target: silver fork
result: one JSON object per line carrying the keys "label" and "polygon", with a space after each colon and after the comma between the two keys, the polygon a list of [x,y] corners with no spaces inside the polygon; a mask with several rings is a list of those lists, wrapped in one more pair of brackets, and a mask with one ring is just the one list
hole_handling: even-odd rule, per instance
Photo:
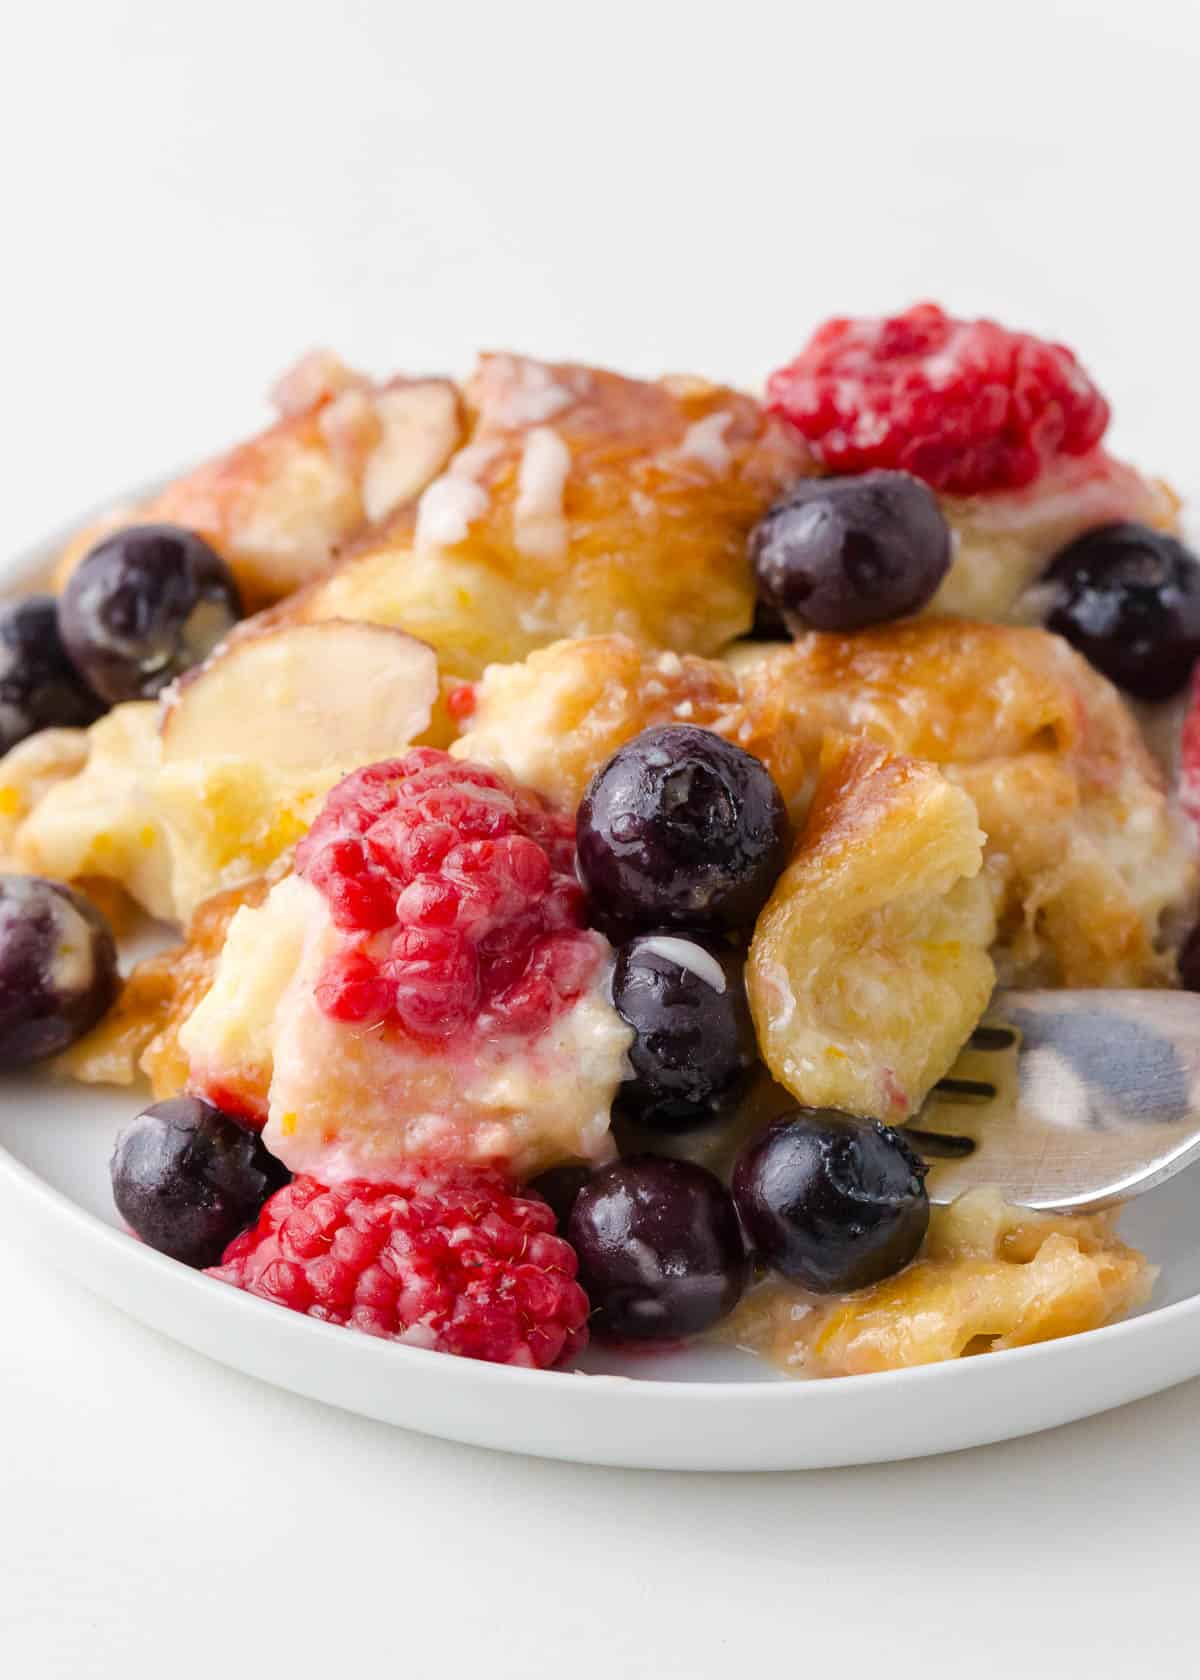
{"label": "silver fork", "polygon": [[948,1076],[935,1087],[906,1134],[930,1165],[927,1186],[931,1201],[940,1205],[976,1186],[993,1185],[1011,1202],[1037,1209],[1091,1211],[1125,1201],[1165,1181],[1200,1157],[1200,995],[1168,991],[1000,991]]}

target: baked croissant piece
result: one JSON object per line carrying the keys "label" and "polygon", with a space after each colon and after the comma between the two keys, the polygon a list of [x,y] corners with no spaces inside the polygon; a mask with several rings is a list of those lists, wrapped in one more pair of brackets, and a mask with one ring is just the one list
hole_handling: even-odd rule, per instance
{"label": "baked croissant piece", "polygon": [[454,751],[470,758],[505,763],[518,777],[563,804],[578,800],[590,776],[618,746],[653,723],[685,720],[724,734],[768,764],[798,823],[807,812],[822,741],[829,732],[861,733],[892,751],[936,764],[973,799],[986,838],[984,872],[997,916],[997,960],[1005,980],[1077,986],[1157,984],[1172,974],[1169,918],[1188,905],[1195,891],[1195,864],[1134,718],[1117,691],[1061,639],[1038,629],[927,618],[844,635],[810,633],[789,646],[741,643],[726,662],[645,653],[619,637],[566,642],[535,653],[521,665],[490,668],[475,689],[475,711]]}
{"label": "baked croissant piece", "polygon": [[400,625],[431,643],[448,674],[475,678],[489,662],[518,659],[557,637],[620,631],[649,646],[711,653],[752,625],[754,588],[745,552],[748,533],[776,496],[812,467],[804,445],[752,398],[697,378],[645,382],[571,364],[548,364],[510,355],[485,355],[465,389],[469,441],[419,499],[353,547],[332,575],[289,604],[290,613],[307,618],[360,618]]}
{"label": "baked croissant piece", "polygon": [[92,545],[116,529],[149,521],[181,525],[202,535],[231,567],[248,608],[254,609],[285,597],[325,570],[344,546],[416,495],[438,473],[461,439],[463,423],[460,396],[450,380],[395,377],[379,383],[349,368],[328,351],[311,352],[278,381],[272,394],[280,417],[270,428],[176,479],[146,502],[115,509],[79,533],[66,548],[57,571],[61,583]]}
{"label": "baked croissant piece", "polygon": [[971,799],[931,764],[894,754],[869,741],[833,735],[822,754],[817,787],[802,836],[756,925],[747,960],[746,983],[760,1051],[772,1076],[802,1104],[899,1122],[914,1112],[933,1083],[947,1072],[986,1006],[996,978],[988,952],[995,928],[991,899],[981,874],[983,841]]}

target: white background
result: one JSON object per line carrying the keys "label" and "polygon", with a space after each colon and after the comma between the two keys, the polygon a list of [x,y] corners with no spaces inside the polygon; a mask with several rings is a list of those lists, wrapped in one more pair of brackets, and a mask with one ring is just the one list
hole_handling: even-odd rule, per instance
{"label": "white background", "polygon": [[[0,67],[0,184],[3,190],[0,535],[6,551],[128,485],[192,458],[257,424],[268,379],[302,347],[324,341],[375,369],[464,370],[480,345],[757,381],[827,313],[892,309],[926,295],[1068,339],[1115,401],[1117,446],[1180,482],[1200,483],[1195,415],[1200,14],[1187,0],[818,4],[406,4],[42,2],[7,11]],[[1193,1676],[1199,1667],[1200,1385],[1037,1439],[923,1464],[734,1480],[614,1473],[503,1458],[404,1435],[277,1393],[180,1350],[28,1265],[0,1229],[0,1672],[11,1678],[383,1674],[421,1679],[799,1674]]]}

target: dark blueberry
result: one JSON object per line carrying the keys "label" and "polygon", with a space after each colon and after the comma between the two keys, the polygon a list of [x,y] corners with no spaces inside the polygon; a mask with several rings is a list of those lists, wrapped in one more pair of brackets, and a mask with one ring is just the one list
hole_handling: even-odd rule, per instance
{"label": "dark blueberry", "polygon": [[32,876],[0,875],[0,1069],[10,1069],[41,1061],[66,1049],[94,1026],[115,1000],[119,985],[115,944],[111,930],[96,907],[64,884]]}
{"label": "dark blueberry", "polygon": [[795,1109],[795,1097],[781,1087],[776,1086],[761,1063],[749,1075],[710,1124],[670,1130],[640,1121],[636,1113],[618,1100],[612,1109],[611,1135],[621,1158],[644,1154],[688,1160],[711,1170],[727,1185],[730,1181],[733,1165],[749,1141],[759,1136],[771,1119]]}
{"label": "dark blueberry", "polygon": [[746,998],[740,957],[710,940],[662,933],[642,936],[625,945],[618,954],[613,981],[613,1001],[618,1012],[636,1035],[628,1053],[634,1076],[621,1085],[619,1100],[644,1126],[673,1131],[703,1125],[725,1112],[758,1061],[756,1040]]}
{"label": "dark blueberry", "polygon": [[925,1165],[897,1132],[885,1126],[823,1109],[799,1109],[773,1122],[739,1158],[733,1173],[733,1194],[745,1230],[758,1258],[788,1278],[815,1292],[836,1293],[863,1288],[899,1271],[916,1255],[928,1227],[929,1207],[924,1185]]}
{"label": "dark blueberry", "polygon": [[599,1334],[620,1338],[662,1340],[695,1334],[708,1328],[733,1310],[746,1284],[749,1266],[734,1206],[728,1190],[705,1168],[680,1160],[644,1155],[621,1160],[597,1172],[577,1195],[566,1233],[579,1258],[580,1281],[593,1305],[593,1326]]}
{"label": "dark blueberry", "polygon": [[759,760],[711,732],[686,724],[648,729],[620,749],[594,776],[578,812],[578,871],[598,914],[614,922],[642,928],[750,928],[787,859],[788,823],[783,800],[767,769]]}
{"label": "dark blueberry", "polygon": [[111,703],[155,697],[176,678],[203,661],[243,614],[237,586],[227,565],[203,538],[184,528],[163,524],[149,524],[121,529],[92,548],[72,574],[60,600],[59,617],[63,639],[71,658],[92,687]]}
{"label": "dark blueberry", "polygon": [[1161,701],[1181,690],[1200,652],[1200,561],[1174,537],[1137,523],[1119,523],[1095,529],[1072,542],[1056,556],[1046,574],[1052,602],[1045,620],[1047,628],[1063,636],[1118,687],[1142,700]]}
{"label": "dark blueberry", "polygon": [[914,613],[930,601],[949,569],[952,554],[949,529],[933,491],[918,479],[904,472],[879,470],[854,476],[803,480],[770,509],[751,535],[750,550],[761,604],[782,615],[791,629],[847,632]]}
{"label": "dark blueberry", "polygon": [[592,1168],[580,1165],[562,1165],[544,1171],[526,1185],[527,1191],[541,1197],[554,1212],[560,1231],[565,1232],[570,1214],[579,1192],[592,1176]]}
{"label": "dark blueberry", "polygon": [[218,1264],[228,1244],[254,1221],[266,1199],[290,1180],[290,1174],[264,1147],[260,1137],[217,1108],[197,1098],[181,1097],[151,1105],[119,1134],[110,1165],[114,1204],[129,1227],[149,1246],[194,1268]]}
{"label": "dark blueberry", "polygon": [[88,688],[67,653],[60,637],[56,599],[48,595],[34,595],[9,604],[0,613],[0,753],[4,753],[35,731],[51,727],[84,727],[95,721],[106,709],[99,697]]}

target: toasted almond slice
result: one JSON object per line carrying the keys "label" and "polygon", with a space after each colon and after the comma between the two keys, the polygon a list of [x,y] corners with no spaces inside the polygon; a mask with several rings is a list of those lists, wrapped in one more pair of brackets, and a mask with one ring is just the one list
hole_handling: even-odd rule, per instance
{"label": "toasted almond slice", "polygon": [[402,503],[422,490],[442,468],[460,439],[459,399],[455,387],[448,381],[422,381],[381,390],[373,405],[382,431],[379,440],[367,459],[362,488],[364,511],[372,524],[386,518]]}
{"label": "toasted almond slice", "polygon": [[431,647],[402,631],[374,624],[333,620],[285,627],[233,640],[164,698],[161,726],[164,763],[222,756],[249,757],[285,771],[359,765],[392,756],[428,728],[438,691],[437,662]]}

